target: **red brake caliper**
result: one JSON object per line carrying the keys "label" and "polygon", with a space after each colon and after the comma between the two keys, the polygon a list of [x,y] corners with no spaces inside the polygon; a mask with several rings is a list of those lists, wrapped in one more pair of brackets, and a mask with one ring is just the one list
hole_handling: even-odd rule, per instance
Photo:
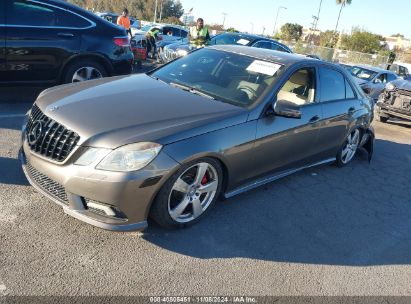
{"label": "red brake caliper", "polygon": [[206,185],[208,182],[207,174],[205,174],[201,181],[201,185]]}

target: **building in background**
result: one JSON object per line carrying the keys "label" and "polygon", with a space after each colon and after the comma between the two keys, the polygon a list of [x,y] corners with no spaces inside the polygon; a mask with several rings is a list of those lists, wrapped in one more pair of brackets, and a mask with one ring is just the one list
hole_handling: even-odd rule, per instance
{"label": "building in background", "polygon": [[184,13],[180,19],[181,22],[185,24],[183,25],[189,25],[195,22],[195,19],[193,13],[192,15],[193,9],[194,8],[191,8],[188,13]]}
{"label": "building in background", "polygon": [[394,36],[384,37],[387,45],[390,50],[403,50],[411,48],[411,40],[409,39],[403,38],[405,37],[398,35],[400,36]]}

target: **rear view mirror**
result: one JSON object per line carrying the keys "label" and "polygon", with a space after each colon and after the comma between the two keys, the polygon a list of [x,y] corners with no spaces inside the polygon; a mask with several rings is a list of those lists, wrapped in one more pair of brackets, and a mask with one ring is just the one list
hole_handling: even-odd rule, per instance
{"label": "rear view mirror", "polygon": [[294,103],[284,100],[277,100],[273,105],[273,109],[276,116],[286,117],[289,118],[301,119],[302,113],[300,109],[300,106]]}

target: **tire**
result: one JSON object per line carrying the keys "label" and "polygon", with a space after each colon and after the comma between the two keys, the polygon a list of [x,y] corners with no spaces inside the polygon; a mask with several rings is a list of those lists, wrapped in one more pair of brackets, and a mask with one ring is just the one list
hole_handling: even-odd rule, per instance
{"label": "tire", "polygon": [[344,143],[340,149],[339,150],[336,157],[336,163],[339,168],[343,167],[347,165],[353,160],[361,141],[361,134],[362,136],[360,129],[357,128],[352,131],[351,132],[344,141]]}
{"label": "tire", "polygon": [[216,202],[221,191],[223,179],[223,174],[221,166],[217,160],[210,158],[202,158],[184,165],[172,176],[168,179],[159,192],[150,210],[150,217],[162,227],[169,229],[183,228],[194,224],[206,215]]}
{"label": "tire", "polygon": [[94,61],[81,60],[70,64],[65,70],[63,77],[63,83],[69,83],[85,81],[87,80],[103,78],[108,76],[106,69],[100,64]]}

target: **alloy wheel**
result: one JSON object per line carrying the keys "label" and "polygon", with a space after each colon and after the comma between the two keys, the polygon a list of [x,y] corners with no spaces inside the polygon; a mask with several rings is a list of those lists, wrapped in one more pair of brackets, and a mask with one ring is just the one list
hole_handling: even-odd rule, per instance
{"label": "alloy wheel", "polygon": [[346,143],[346,144],[342,151],[341,156],[341,160],[343,164],[348,164],[354,157],[358,148],[360,141],[360,133],[359,129],[355,129],[348,137]]}
{"label": "alloy wheel", "polygon": [[102,73],[97,69],[95,67],[91,67],[89,66],[87,67],[82,67],[76,70],[73,75],[72,80],[73,83],[77,82],[81,82],[94,79],[98,79],[103,77]]}
{"label": "alloy wheel", "polygon": [[173,220],[179,223],[188,223],[194,220],[203,214],[211,204],[216,195],[219,183],[217,171],[211,164],[203,162],[194,165],[189,168],[183,173],[179,177],[175,182],[170,193],[168,201],[168,210],[169,214]]}

